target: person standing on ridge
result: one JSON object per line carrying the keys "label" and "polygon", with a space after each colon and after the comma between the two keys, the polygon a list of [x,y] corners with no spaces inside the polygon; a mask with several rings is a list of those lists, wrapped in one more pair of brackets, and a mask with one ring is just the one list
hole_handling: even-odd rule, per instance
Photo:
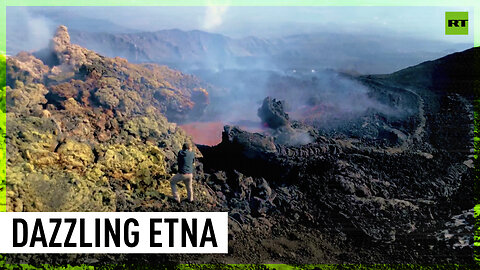
{"label": "person standing on ridge", "polygon": [[180,202],[180,198],[177,192],[177,183],[182,181],[186,184],[187,194],[189,202],[193,202],[193,176],[194,158],[194,154],[191,150],[192,146],[188,143],[184,143],[182,149],[178,153],[177,159],[178,165],[178,173],[173,176],[170,181],[173,197],[177,202]]}

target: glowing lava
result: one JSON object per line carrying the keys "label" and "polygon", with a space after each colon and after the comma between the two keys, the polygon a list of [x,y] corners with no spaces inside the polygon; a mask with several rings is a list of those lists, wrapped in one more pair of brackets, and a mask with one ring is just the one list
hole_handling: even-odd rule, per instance
{"label": "glowing lava", "polygon": [[240,121],[236,123],[227,123],[219,121],[213,121],[211,122],[192,122],[185,124],[179,126],[184,129],[187,134],[193,138],[194,143],[199,144],[211,146],[217,145],[221,142],[223,129],[225,125],[232,125],[237,126],[242,129],[249,132],[257,132],[262,133],[269,129],[259,123],[251,122],[244,122]]}
{"label": "glowing lava", "polygon": [[193,122],[185,124],[179,126],[184,129],[188,135],[192,136],[194,143],[199,144],[212,146],[220,143],[222,138],[222,134],[224,123],[220,122]]}

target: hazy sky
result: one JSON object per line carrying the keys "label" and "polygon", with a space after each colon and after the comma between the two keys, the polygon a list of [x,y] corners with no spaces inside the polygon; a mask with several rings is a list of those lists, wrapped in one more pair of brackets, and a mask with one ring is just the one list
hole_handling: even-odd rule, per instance
{"label": "hazy sky", "polygon": [[[184,30],[191,30],[196,29],[223,34],[234,37],[241,37],[251,35],[261,37],[276,37],[301,33],[324,32],[361,33],[384,35],[406,36],[420,38],[428,40],[439,40],[458,43],[473,43],[473,9],[466,7],[310,7],[227,7],[213,6],[209,7],[7,7],[7,45],[10,35],[13,39],[16,33],[26,33],[33,37],[31,44],[47,42],[57,25],[61,23],[83,30],[112,32],[141,31],[153,31],[176,28]],[[470,15],[469,36],[446,36],[444,27],[445,11],[468,11]],[[45,35],[46,42],[41,38]]]}

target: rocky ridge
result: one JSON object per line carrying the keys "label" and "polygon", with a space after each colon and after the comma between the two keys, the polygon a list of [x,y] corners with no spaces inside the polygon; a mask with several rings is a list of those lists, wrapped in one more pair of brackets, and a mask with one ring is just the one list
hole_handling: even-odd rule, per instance
{"label": "rocky ridge", "polygon": [[7,173],[9,177],[7,189],[7,211],[118,211],[118,199],[127,196],[131,198],[140,197],[147,200],[153,196],[166,197],[170,192],[168,182],[177,153],[183,143],[192,140],[174,123],[169,122],[164,115],[176,120],[188,118],[190,114],[199,112],[208,103],[208,94],[196,78],[167,68],[154,65],[134,65],[121,58],[107,58],[70,42],[66,27],[60,26],[47,51],[39,53],[43,60],[27,53],[7,58],[7,81],[6,96],[8,133],[5,140],[9,146],[7,152]]}

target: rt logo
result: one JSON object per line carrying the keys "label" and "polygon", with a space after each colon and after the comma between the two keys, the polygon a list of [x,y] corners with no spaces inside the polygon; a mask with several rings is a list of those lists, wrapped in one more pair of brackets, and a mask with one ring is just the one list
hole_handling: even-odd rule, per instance
{"label": "rt logo", "polygon": [[446,12],[445,15],[445,34],[448,35],[468,35],[468,12]]}

